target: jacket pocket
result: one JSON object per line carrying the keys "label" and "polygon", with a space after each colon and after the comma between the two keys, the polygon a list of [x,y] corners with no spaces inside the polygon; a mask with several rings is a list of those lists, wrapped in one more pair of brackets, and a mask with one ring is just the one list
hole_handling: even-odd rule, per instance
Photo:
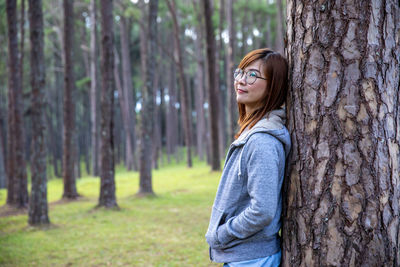
{"label": "jacket pocket", "polygon": [[252,235],[246,238],[242,239],[235,239],[227,243],[224,249],[229,249],[244,243],[252,243],[257,242],[255,243],[264,242],[269,242],[275,239],[279,238],[277,234],[273,234],[273,235],[267,233],[264,228],[264,229],[259,231]]}
{"label": "jacket pocket", "polygon": [[210,222],[206,235],[206,239],[211,248],[218,246],[220,243],[217,238],[217,230],[219,226],[223,224],[226,218],[226,214],[222,211],[214,207],[213,207],[211,215]]}

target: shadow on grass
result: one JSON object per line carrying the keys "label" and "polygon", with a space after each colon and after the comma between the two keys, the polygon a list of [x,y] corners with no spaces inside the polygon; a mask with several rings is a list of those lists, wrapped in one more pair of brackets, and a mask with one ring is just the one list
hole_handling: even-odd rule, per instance
{"label": "shadow on grass", "polygon": [[[20,215],[24,215],[28,213],[28,209],[27,207],[21,208],[16,207],[12,205],[6,204],[2,206],[0,206],[0,218],[3,217],[16,216]],[[90,201],[90,199],[84,196],[80,195],[79,197],[72,199],[62,198],[59,200],[49,203],[49,207],[53,207],[59,205],[71,203],[76,202],[85,202]]]}

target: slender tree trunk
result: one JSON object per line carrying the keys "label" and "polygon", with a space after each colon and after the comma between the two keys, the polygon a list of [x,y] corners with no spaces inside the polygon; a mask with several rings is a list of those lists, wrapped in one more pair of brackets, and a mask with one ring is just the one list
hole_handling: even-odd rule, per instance
{"label": "slender tree trunk", "polygon": [[54,136],[52,136],[54,139],[54,153],[56,160],[56,164],[60,166],[60,170],[57,169],[56,177],[62,177],[63,170],[62,163],[62,141],[61,143],[62,137],[62,112],[63,102],[62,98],[63,93],[62,90],[58,90],[58,88],[62,88],[63,84],[63,75],[61,70],[62,68],[62,49],[60,52],[56,51],[53,53],[54,61],[54,67],[53,65],[54,70],[53,74],[55,78],[55,96],[54,111],[55,119]]}
{"label": "slender tree trunk", "polygon": [[[15,164],[16,166],[15,157],[15,142],[14,138],[12,138],[14,130],[14,114],[13,110],[14,106],[14,99],[13,92],[9,84],[8,97],[8,101],[7,124],[7,152],[6,156],[7,176],[8,180],[7,181],[7,199],[6,203],[9,205],[14,205],[14,196],[15,192],[14,185],[15,177],[14,179],[15,171]],[[8,83],[11,84],[11,79],[8,79]],[[10,55],[11,57],[11,52]]]}
{"label": "slender tree trunk", "polygon": [[204,38],[203,30],[201,26],[203,22],[202,19],[202,15],[200,11],[200,1],[195,1],[197,2],[193,2],[195,10],[199,10],[196,13],[198,24],[196,24],[196,33],[197,37],[195,41],[195,46],[197,62],[196,79],[195,78],[196,83],[195,96],[196,114],[197,122],[196,126],[197,130],[197,152],[201,161],[204,159],[204,152],[205,144],[207,144],[207,137],[205,121],[204,103],[205,98],[204,94],[205,89],[204,68],[204,46],[203,42]]}
{"label": "slender tree trunk", "polygon": [[243,12],[243,18],[241,27],[242,37],[242,44],[240,53],[242,57],[243,56],[245,55],[249,52],[248,49],[247,39],[248,39],[249,20],[249,13],[248,6],[245,6],[242,12]]}
{"label": "slender tree trunk", "polygon": [[[226,138],[225,131],[226,127],[224,111],[224,106],[223,92],[221,89],[221,83],[220,79],[221,77],[220,66],[220,62],[223,57],[222,56],[223,43],[222,36],[222,29],[224,17],[224,0],[220,0],[219,19],[218,30],[218,34],[219,40],[216,44],[215,49],[215,59],[216,57],[215,64],[216,64],[215,69],[215,74],[216,84],[215,82],[217,96],[218,100],[219,114],[218,116],[219,120],[218,124],[219,132],[219,154],[222,155],[225,153],[225,148]],[[211,10],[212,14],[213,12],[214,6]]]}
{"label": "slender tree trunk", "polygon": [[16,0],[7,0],[8,39],[9,58],[8,63],[9,76],[8,81],[10,101],[11,105],[9,103],[9,115],[11,112],[11,122],[9,126],[9,133],[8,138],[10,142],[9,148],[13,149],[9,161],[11,160],[8,176],[9,178],[9,187],[12,186],[12,190],[8,193],[10,196],[8,204],[10,204],[18,208],[24,208],[28,206],[28,196],[26,170],[24,155],[24,142],[23,119],[21,110],[23,110],[21,74],[20,67],[17,31],[17,5]]}
{"label": "slender tree trunk", "polygon": [[123,114],[124,126],[126,134],[126,157],[127,169],[130,170],[134,169],[137,170],[137,166],[135,156],[135,149],[136,151],[135,142],[136,137],[135,130],[135,118],[133,113],[134,109],[133,100],[133,92],[131,68],[129,48],[129,33],[127,25],[127,19],[123,16],[121,16],[120,21],[121,47],[122,74],[123,86],[123,108],[121,105],[121,111]]}
{"label": "slender tree trunk", "polygon": [[49,111],[45,113],[47,114],[45,115],[47,126],[47,133],[48,143],[47,147],[48,151],[51,151],[52,155],[52,161],[54,173],[54,176],[59,177],[60,177],[58,170],[57,161],[57,152],[56,154],[57,148],[57,143],[58,141],[55,128],[53,125],[51,116],[53,113],[53,109],[51,104],[49,102],[49,107],[48,105]]}
{"label": "slender tree trunk", "polygon": [[20,34],[21,38],[20,43],[20,68],[19,66],[20,72],[21,85],[21,89],[23,92],[22,88],[24,87],[23,80],[24,82],[23,76],[24,78],[23,73],[24,52],[24,44],[25,38],[24,40],[25,30],[25,0],[21,0],[21,4],[20,23]]}
{"label": "slender tree trunk", "polygon": [[[3,153],[3,168],[2,172],[0,169],[0,175],[2,175],[0,178],[2,181],[3,187],[1,188],[7,188],[7,183],[8,179],[7,174],[7,157],[6,159],[7,151],[7,142],[6,138],[7,134],[7,128],[5,125],[5,120],[7,120],[6,116],[4,116],[6,108],[8,108],[4,106],[0,106],[0,138],[1,146]],[[1,98],[0,96],[1,101],[5,104],[4,98],[5,100],[5,96],[4,94]]]}
{"label": "slender tree trunk", "polygon": [[[77,99],[82,98],[81,107],[77,107],[76,110],[82,110],[83,114],[81,119],[78,122],[76,126],[79,129],[76,131],[76,135],[75,150],[79,151],[78,156],[75,161],[75,164],[77,167],[79,175],[75,176],[80,179],[82,175],[81,168],[81,156],[85,157],[84,158],[86,173],[90,175],[90,158],[89,154],[90,134],[89,135],[86,133],[90,132],[90,106],[85,104],[89,102],[90,90],[90,86],[85,84],[85,88],[88,93],[84,93]],[[82,27],[80,31],[82,46],[81,44],[82,57],[86,74],[86,78],[91,76],[90,69],[90,49],[87,48],[86,44],[88,43],[87,36],[87,31],[86,27]],[[84,25],[86,19],[85,19],[82,15],[81,20]]]}
{"label": "slender tree trunk", "polygon": [[[126,124],[128,119],[125,111],[125,105],[124,94],[121,80],[121,76],[119,71],[120,59],[119,54],[115,46],[114,47],[114,73],[115,87],[117,88],[118,94],[118,98],[120,106],[120,110],[122,119],[122,124],[124,128],[125,132],[125,135],[120,134],[119,136],[125,136],[125,145],[124,143],[125,151],[125,160],[124,162],[127,169],[128,167],[127,161],[132,161],[132,155],[130,152],[129,156],[126,151],[131,147],[130,143],[131,141],[129,137],[126,136],[130,133],[128,133]],[[119,149],[119,147],[120,146],[116,145],[116,149]],[[117,153],[118,157],[119,160],[119,153]],[[117,130],[118,129],[118,125],[116,125]],[[116,144],[119,144],[119,142],[116,142]]]}
{"label": "slender tree trunk", "polygon": [[44,108],[45,102],[45,73],[44,50],[44,30],[43,25],[42,0],[29,0],[29,20],[30,30],[31,52],[31,111],[32,133],[31,170],[31,194],[29,204],[29,225],[50,224],[48,215],[47,194],[46,163],[46,153],[44,136],[45,136]]}
{"label": "slender tree trunk", "polygon": [[114,57],[113,50],[114,46],[113,41],[113,2],[109,0],[101,0],[101,32],[102,38],[101,55],[101,72],[102,76],[101,97],[101,168],[100,173],[101,181],[99,202],[98,206],[103,206],[107,208],[118,207],[116,199],[114,152],[113,120],[114,112],[114,86],[113,81]]}
{"label": "slender tree trunk", "polygon": [[[8,51],[9,55],[8,64],[9,71],[8,86],[8,104],[7,117],[8,115],[7,124],[7,155],[6,160],[8,177],[7,186],[7,204],[11,205],[15,205],[14,200],[14,195],[15,189],[14,182],[16,178],[14,178],[15,174],[16,159],[15,158],[15,139],[13,138],[15,129],[14,108],[14,87],[17,86],[16,82],[21,80],[12,77],[16,75],[16,69],[15,62],[18,57],[17,44],[17,20],[16,16],[17,4],[16,0],[11,1],[7,0],[7,8],[8,30]],[[14,68],[11,70],[10,68]]]}
{"label": "slender tree trunk", "polygon": [[4,154],[3,137],[3,133],[1,129],[0,131],[0,189],[6,188],[7,174],[6,175],[5,162]]}
{"label": "slender tree trunk", "polygon": [[219,142],[218,138],[219,134],[218,123],[218,100],[217,95],[218,95],[216,83],[215,70],[215,42],[214,31],[211,20],[212,16],[212,12],[209,0],[205,0],[203,3],[203,8],[205,21],[206,37],[207,50],[208,72],[209,105],[210,116],[209,114],[211,129],[212,170],[220,170],[219,146]]}
{"label": "slender tree trunk", "polygon": [[76,159],[74,151],[75,142],[74,144],[75,120],[75,106],[73,98],[75,84],[73,70],[73,50],[74,40],[73,36],[74,32],[74,24],[73,19],[74,15],[73,8],[73,0],[63,0],[64,14],[64,33],[63,37],[64,47],[64,92],[63,119],[64,123],[63,132],[63,173],[64,187],[63,198],[74,199],[78,197],[76,186],[75,165],[75,161]]}
{"label": "slender tree trunk", "polygon": [[[205,98],[207,102],[207,110],[205,111],[206,117],[205,123],[206,127],[206,153],[207,163],[208,165],[212,166],[212,144],[211,137],[212,139],[211,126],[210,109],[209,94],[210,90],[209,73],[209,67],[207,55],[207,51],[206,50],[205,70],[205,86],[204,88]],[[207,35],[205,27],[205,22],[203,21],[204,22],[201,26],[203,34],[203,37]],[[204,9],[202,3],[201,5],[202,0],[199,0],[201,7],[199,11],[202,12],[202,17],[204,17]],[[204,38],[206,43],[206,38]]]}
{"label": "slender tree trunk", "polygon": [[[139,2],[141,10],[142,15],[140,21],[140,29],[139,31],[140,47],[141,79],[143,83],[142,90],[142,96],[145,89],[145,84],[147,80],[146,78],[147,66],[146,68],[147,62],[147,49],[148,51],[147,45],[148,39],[147,41],[148,29],[147,25],[148,19],[148,13],[147,15],[148,10],[146,10],[146,5],[144,2],[144,0],[140,0]],[[139,143],[141,146],[143,135],[143,124],[142,117],[143,107],[140,113],[140,119],[141,123],[140,128],[140,139]],[[140,150],[139,153],[139,170],[140,172],[141,157]],[[148,167],[144,167],[145,170]]]}
{"label": "slender tree trunk", "polygon": [[[169,162],[170,160],[170,155],[175,154],[176,150],[177,142],[178,116],[176,106],[177,101],[176,92],[176,71],[175,64],[171,64],[173,65],[169,68],[168,83],[169,81],[168,90],[169,101],[168,105],[167,118],[168,123],[166,124],[167,140],[167,151]],[[173,41],[172,44],[172,51],[173,49]]]}
{"label": "slender tree trunk", "polygon": [[[273,48],[272,41],[272,33],[271,20],[271,16],[272,15],[268,14],[265,19],[265,25],[266,29],[265,36],[266,46],[271,49]],[[268,2],[267,5],[269,9],[270,4]]]}
{"label": "slender tree trunk", "polygon": [[97,60],[96,25],[97,18],[96,15],[96,0],[91,0],[90,5],[90,22],[91,20],[90,29],[90,75],[91,79],[90,96],[90,108],[91,114],[90,118],[91,124],[91,144],[92,166],[92,176],[99,176],[99,151],[98,116],[98,109],[97,105],[98,101],[97,76]]}
{"label": "slender tree trunk", "polygon": [[192,162],[191,149],[192,143],[191,139],[192,139],[191,127],[190,108],[188,98],[188,90],[185,79],[183,67],[183,61],[181,45],[179,36],[180,32],[175,9],[175,4],[174,0],[167,0],[167,4],[173,20],[174,35],[175,49],[177,57],[176,58],[178,70],[179,78],[178,78],[181,95],[180,93],[181,98],[182,110],[183,123],[184,129],[185,143],[187,151],[187,166],[192,168]]}
{"label": "slender tree trunk", "polygon": [[155,68],[155,54],[157,50],[156,47],[157,25],[156,18],[157,20],[158,0],[150,0],[149,5],[147,39],[146,51],[149,53],[146,56],[146,66],[145,85],[143,89],[143,102],[141,115],[142,119],[142,127],[140,155],[140,177],[139,190],[138,194],[154,194],[152,187],[152,176],[151,171],[152,153],[153,149],[152,146],[152,139],[154,115],[153,93],[154,79],[152,72]]}
{"label": "slender tree trunk", "polygon": [[288,55],[291,77],[288,99],[289,128],[292,133],[293,146],[286,188],[286,205],[283,222],[283,266],[400,266],[399,215],[399,200],[400,87],[400,8],[397,1],[391,0],[382,2],[370,0],[361,2],[357,1],[320,3],[313,1],[288,1]]}
{"label": "slender tree trunk", "polygon": [[234,67],[234,62],[235,34],[236,34],[233,20],[234,16],[233,11],[233,0],[227,0],[226,13],[228,28],[229,42],[227,45],[227,52],[226,56],[227,66],[226,70],[227,94],[227,102],[228,110],[227,115],[228,127],[228,143],[233,142],[236,129],[238,115],[236,101],[236,96],[234,88],[234,81],[233,77]]}
{"label": "slender tree trunk", "polygon": [[158,160],[160,155],[160,145],[159,141],[160,137],[160,123],[159,118],[160,108],[158,104],[157,106],[157,94],[159,86],[160,80],[159,70],[160,68],[158,64],[154,69],[152,74],[154,78],[153,95],[154,114],[153,123],[154,127],[153,134],[153,138],[152,142],[153,146],[153,153],[152,164],[154,169],[158,169],[159,168],[158,164]]}
{"label": "slender tree trunk", "polygon": [[283,54],[284,50],[283,28],[283,23],[284,25],[283,19],[282,0],[276,0],[277,9],[276,22],[276,34],[275,47],[275,51],[280,53]]}
{"label": "slender tree trunk", "polygon": [[[160,75],[159,76],[159,85],[160,99],[160,103],[158,107],[158,111],[157,118],[158,122],[155,123],[158,124],[158,137],[156,141],[158,143],[159,151],[159,156],[158,156],[160,164],[162,167],[164,165],[163,150],[164,144],[163,139],[165,136],[165,122],[163,114],[165,114],[166,110],[165,109],[165,95],[164,90],[165,86],[164,84],[165,78]],[[160,65],[159,69],[161,70],[165,69],[165,65]],[[162,53],[161,49],[159,49],[158,53]]]}

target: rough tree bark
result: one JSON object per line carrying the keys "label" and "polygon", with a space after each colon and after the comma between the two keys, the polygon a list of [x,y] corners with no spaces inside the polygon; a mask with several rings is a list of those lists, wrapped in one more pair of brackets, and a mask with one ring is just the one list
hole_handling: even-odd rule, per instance
{"label": "rough tree bark", "polygon": [[167,0],[167,4],[173,21],[173,35],[174,33],[175,51],[176,59],[178,71],[178,79],[180,90],[180,94],[181,98],[184,135],[187,154],[187,166],[192,168],[192,159],[191,152],[192,142],[191,123],[190,108],[188,98],[188,89],[186,85],[185,76],[183,68],[183,63],[182,50],[180,42],[180,32],[176,14],[175,1],[173,0]]}
{"label": "rough tree bark", "polygon": [[29,202],[29,217],[28,221],[30,225],[50,224],[48,215],[47,194],[46,164],[45,133],[44,107],[45,103],[45,73],[44,50],[44,34],[43,23],[42,0],[29,0],[29,23],[30,31],[31,53],[30,68],[31,66],[31,110],[32,134],[31,165],[31,194]]}
{"label": "rough tree bark", "polygon": [[102,76],[101,95],[101,148],[101,160],[100,175],[101,181],[99,201],[98,206],[102,206],[109,208],[118,207],[116,199],[114,152],[113,119],[114,111],[114,86],[113,81],[114,57],[113,50],[114,46],[113,41],[113,1],[109,0],[101,0],[101,40],[102,44],[101,49],[101,72]]}
{"label": "rough tree bark", "polygon": [[398,1],[332,1],[323,3],[312,1],[289,1],[287,6],[288,22],[287,26],[288,48],[291,82],[288,98],[289,128],[292,134],[293,146],[286,189],[286,205],[283,222],[283,266],[400,266],[399,227],[399,155],[400,129],[400,9]]}
{"label": "rough tree bark", "polygon": [[142,121],[140,153],[140,181],[138,194],[154,194],[152,187],[152,176],[151,172],[152,156],[152,138],[154,115],[154,109],[153,96],[154,92],[153,88],[154,84],[154,78],[151,71],[155,69],[156,40],[155,39],[157,35],[157,22],[158,0],[149,0],[148,27],[146,39],[146,60],[145,67],[146,71],[145,80],[145,84],[143,88],[143,102],[141,114]]}
{"label": "rough tree bark", "polygon": [[7,204],[20,208],[28,207],[28,194],[27,183],[26,166],[24,158],[24,142],[23,119],[21,110],[23,110],[21,74],[19,56],[18,41],[17,18],[17,0],[7,0],[8,39],[8,48],[9,54],[8,63],[9,111],[9,117],[8,136],[7,138],[9,142],[8,149],[10,156],[8,159],[8,191]]}
{"label": "rough tree bark", "polygon": [[64,17],[63,40],[64,44],[63,48],[64,64],[64,87],[63,110],[63,120],[64,124],[63,131],[63,177],[64,187],[63,198],[74,199],[78,197],[76,186],[75,167],[75,146],[74,142],[75,116],[75,106],[73,98],[75,84],[73,70],[73,55],[74,37],[73,4],[73,0],[64,0],[63,3]]}
{"label": "rough tree bark", "polygon": [[214,31],[211,20],[212,16],[212,12],[210,2],[209,0],[205,0],[202,4],[202,8],[204,13],[206,34],[207,53],[208,69],[208,87],[209,91],[208,95],[209,99],[209,112],[211,135],[211,146],[212,170],[220,170],[219,146],[219,142],[218,138],[219,134],[218,123],[218,105],[217,90],[215,72],[215,40]]}
{"label": "rough tree bark", "polygon": [[90,69],[91,84],[90,91],[90,106],[91,136],[92,174],[94,176],[99,176],[99,152],[98,115],[98,109],[97,105],[98,101],[97,76],[97,51],[96,34],[97,36],[96,23],[97,18],[96,14],[97,10],[96,5],[96,0],[91,0],[89,9],[90,11]]}

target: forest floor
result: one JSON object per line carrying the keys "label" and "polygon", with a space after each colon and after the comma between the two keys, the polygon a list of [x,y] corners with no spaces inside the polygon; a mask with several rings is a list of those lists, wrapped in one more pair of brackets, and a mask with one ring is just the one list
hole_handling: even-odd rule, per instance
{"label": "forest floor", "polygon": [[140,197],[134,196],[138,190],[138,173],[118,169],[116,176],[117,200],[120,210],[96,209],[99,192],[99,179],[87,176],[77,180],[78,193],[83,196],[76,201],[60,201],[62,194],[62,179],[53,179],[48,182],[48,193],[50,226],[42,228],[27,226],[27,211],[5,214],[8,208],[4,205],[6,198],[6,189],[0,190],[0,226],[0,266],[170,266],[221,266],[210,262],[208,254],[208,247],[204,237],[207,227],[212,204],[221,172],[211,172],[209,166],[202,162],[195,162],[193,168],[189,169],[183,163],[166,166],[153,172],[153,187],[156,197]]}

